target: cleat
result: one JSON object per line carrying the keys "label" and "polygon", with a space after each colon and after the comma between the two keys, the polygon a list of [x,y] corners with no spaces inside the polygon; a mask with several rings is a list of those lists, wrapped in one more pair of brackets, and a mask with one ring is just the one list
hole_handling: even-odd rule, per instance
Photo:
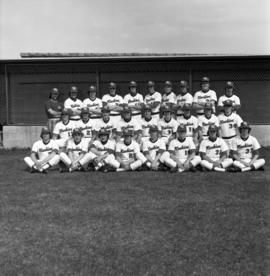
{"label": "cleat", "polygon": [[172,168],[170,170],[171,173],[174,173],[178,171],[178,168],[176,167]]}

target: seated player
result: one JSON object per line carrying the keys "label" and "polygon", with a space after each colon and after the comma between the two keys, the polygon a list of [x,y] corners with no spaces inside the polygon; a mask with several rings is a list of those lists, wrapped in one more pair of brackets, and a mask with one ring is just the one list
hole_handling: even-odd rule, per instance
{"label": "seated player", "polygon": [[159,120],[160,116],[160,109],[162,97],[160,93],[156,91],[155,90],[155,83],[152,81],[148,81],[147,85],[148,91],[149,93],[145,96],[144,101],[145,105],[150,107],[151,108],[152,116],[155,120]]}
{"label": "seated player", "polygon": [[117,141],[121,140],[121,139],[123,136],[123,132],[125,128],[132,130],[134,133],[134,138],[139,144],[141,141],[141,125],[139,120],[138,120],[134,117],[132,117],[131,109],[130,108],[125,106],[123,109],[122,114],[122,118],[117,124],[117,130],[116,128],[117,134]]}
{"label": "seated player", "polygon": [[234,112],[238,111],[241,107],[240,100],[238,96],[237,96],[233,93],[234,89],[234,83],[231,81],[227,81],[225,85],[225,95],[221,96],[218,101],[218,107],[219,111],[223,112],[224,110],[224,102],[227,100],[231,100],[232,102],[232,106],[233,112]]}
{"label": "seated player", "polygon": [[133,139],[134,133],[135,132],[131,129],[125,129],[123,132],[124,140],[122,141],[117,142],[116,147],[115,153],[116,159],[120,164],[120,168],[116,171],[121,171],[138,170],[147,160],[144,155],[140,152],[140,147],[138,143]]}
{"label": "seated player", "polygon": [[188,85],[187,81],[183,80],[181,80],[180,83],[180,93],[176,98],[176,114],[177,118],[182,117],[184,113],[182,109],[184,104],[187,104],[192,105],[193,101],[193,96],[189,93],[188,92]]}
{"label": "seated player", "polygon": [[202,141],[200,145],[199,150],[201,157],[202,160],[200,164],[204,169],[217,171],[220,172],[225,172],[227,168],[233,164],[233,160],[231,158],[227,158],[229,149],[227,145],[222,138],[219,138],[217,134],[218,134],[218,128],[214,125],[210,125],[208,131],[209,138],[206,139]]}
{"label": "seated player", "polygon": [[[60,159],[64,164],[68,170],[69,172],[78,171],[83,171],[87,170],[87,168],[88,164],[96,158],[95,154],[91,152],[88,152],[88,145],[87,141],[83,138],[83,134],[81,130],[79,128],[75,128],[72,133],[72,139],[68,140],[67,146],[66,149],[66,153],[61,151],[60,155]],[[64,172],[63,168],[60,168],[60,172]]]}
{"label": "seated player", "polygon": [[160,170],[167,170],[168,168],[165,164],[165,158],[169,156],[167,155],[166,154],[166,146],[163,140],[159,138],[159,131],[157,126],[154,125],[150,126],[149,131],[150,137],[149,137],[143,141],[142,147],[142,151],[145,156],[147,159],[146,166],[151,170],[157,171]]}
{"label": "seated player", "polygon": [[157,126],[157,121],[152,115],[152,110],[150,106],[146,105],[143,110],[143,115],[141,119],[141,123],[142,135],[142,143],[145,139],[146,141],[150,136],[149,130],[151,126]]}
{"label": "seated player", "polygon": [[215,126],[219,127],[219,121],[216,115],[212,114],[212,104],[209,102],[205,104],[204,109],[204,115],[200,116],[198,120],[198,126],[199,140],[207,139],[208,137],[208,129],[210,125],[217,125]]}
{"label": "seated player", "polygon": [[161,138],[167,146],[171,140],[175,138],[178,125],[177,121],[173,118],[172,117],[172,113],[169,107],[168,106],[163,108],[163,112],[164,116],[157,122],[158,128],[161,133]]}
{"label": "seated player", "polygon": [[101,109],[102,113],[102,118],[97,121],[94,127],[95,129],[96,136],[101,129],[105,129],[108,133],[109,131],[109,139],[115,139],[116,137],[116,124],[112,117],[110,115],[110,109],[107,107],[109,106],[105,106]]}
{"label": "seated player", "polygon": [[53,131],[53,138],[56,142],[59,148],[59,152],[64,151],[67,142],[72,136],[72,132],[73,130],[76,126],[76,122],[70,120],[70,114],[69,110],[64,108],[62,111],[61,116],[61,121],[57,123]]}
{"label": "seated player", "polygon": [[97,157],[95,158],[96,170],[103,171],[103,172],[114,171],[118,168],[120,167],[120,165],[118,161],[116,161],[115,156],[115,147],[116,145],[114,140],[109,139],[110,133],[109,131],[104,128],[101,128],[98,133],[98,139],[96,140],[90,145],[90,149]]}
{"label": "seated player", "polygon": [[76,121],[80,120],[81,110],[81,109],[83,106],[82,100],[78,99],[78,88],[75,86],[70,87],[69,98],[66,99],[64,103],[64,107],[69,110],[70,110],[70,120],[72,120]]}
{"label": "seated player", "polygon": [[232,102],[231,100],[227,100],[223,103],[224,107],[224,114],[222,113],[218,116],[220,128],[220,132],[221,136],[227,144],[229,148],[230,149],[231,149],[233,142],[238,134],[238,129],[243,121],[241,117],[237,114],[232,111]]}
{"label": "seated player", "polygon": [[191,137],[187,137],[187,129],[185,125],[179,125],[178,129],[177,130],[177,139],[172,140],[170,143],[168,148],[169,154],[165,159],[165,163],[171,168],[171,172],[182,172],[190,170],[191,171],[196,171],[196,166],[200,164],[201,160],[200,156],[195,155],[196,148],[194,143]]}
{"label": "seated player", "polygon": [[199,144],[198,143],[198,120],[195,116],[191,115],[191,110],[192,106],[191,105],[186,103],[186,104],[183,105],[182,109],[184,113],[183,112],[183,116],[179,117],[177,121],[179,125],[182,124],[185,126],[186,126],[186,136],[194,139],[195,145]]}
{"label": "seated player", "polygon": [[263,167],[265,163],[265,159],[259,158],[259,153],[260,145],[257,140],[254,136],[250,135],[251,128],[247,122],[242,122],[239,128],[240,133],[240,137],[237,137],[234,141],[232,147],[232,153],[234,160],[235,160],[233,164],[233,165],[239,169],[234,171],[241,171],[243,172],[253,170],[258,170],[258,169]]}
{"label": "seated player", "polygon": [[29,166],[31,170],[30,171],[31,173],[35,172],[39,172],[46,173],[49,168],[54,166],[58,164],[60,159],[58,153],[58,146],[55,142],[54,140],[50,139],[50,132],[48,128],[47,127],[43,127],[41,131],[41,136],[40,134],[41,139],[35,142],[33,145],[30,157],[25,157],[24,159],[25,163]]}

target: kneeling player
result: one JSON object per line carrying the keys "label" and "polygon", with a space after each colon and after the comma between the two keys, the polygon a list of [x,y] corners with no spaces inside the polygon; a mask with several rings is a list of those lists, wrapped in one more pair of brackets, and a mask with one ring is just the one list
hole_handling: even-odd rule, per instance
{"label": "kneeling player", "polygon": [[195,154],[196,148],[194,143],[191,137],[187,137],[187,127],[182,124],[178,126],[177,133],[178,138],[171,141],[169,145],[168,150],[170,154],[165,160],[165,163],[169,165],[171,167],[171,171],[174,172],[178,171],[179,172],[188,171],[186,170],[196,171],[196,166],[200,164],[201,160],[200,156],[196,156]]}
{"label": "kneeling player", "polygon": [[33,144],[31,155],[30,157],[25,157],[24,160],[27,165],[31,168],[31,173],[36,172],[41,172],[46,173],[47,169],[58,164],[60,159],[59,158],[58,151],[59,149],[57,144],[54,140],[50,139],[50,132],[48,128],[47,127],[43,127],[41,131],[41,140],[39,140]]}
{"label": "kneeling player", "polygon": [[133,140],[134,132],[130,129],[125,129],[123,132],[124,140],[117,143],[116,146],[116,159],[120,164],[120,168],[116,171],[125,171],[132,170],[132,171],[136,170],[142,166],[147,160],[144,155],[140,152],[140,148],[139,144],[135,141]]}
{"label": "kneeling player", "polygon": [[91,152],[92,152],[97,156],[95,160],[96,166],[96,170],[99,170],[104,172],[111,171],[115,171],[120,165],[118,161],[117,162],[114,155],[115,153],[115,141],[111,139],[109,139],[110,134],[109,130],[104,129],[106,128],[101,128],[98,134],[98,139],[94,141],[90,147]]}
{"label": "kneeling player", "polygon": [[162,170],[166,170],[167,166],[164,165],[165,158],[167,157],[166,147],[165,142],[161,139],[159,137],[159,132],[158,127],[153,125],[154,126],[150,126],[149,130],[150,138],[144,140],[142,146],[142,150],[147,159],[147,160],[146,164],[148,168],[155,171]]}
{"label": "kneeling player", "polygon": [[235,160],[233,164],[238,170],[243,172],[245,171],[256,170],[263,167],[265,163],[265,159],[259,159],[259,153],[260,145],[255,137],[250,135],[251,128],[247,122],[242,122],[239,128],[240,136],[235,139],[233,144],[232,145],[232,153],[233,157]]}
{"label": "kneeling player", "polygon": [[[66,151],[68,153],[61,152],[60,154],[60,158],[61,160],[65,165],[69,171],[70,172],[77,170],[86,170],[88,163],[93,160],[96,156],[93,152],[88,152],[88,141],[83,138],[83,134],[81,130],[77,128],[75,128],[72,133],[72,139],[68,140]],[[61,168],[59,172],[63,171]]]}
{"label": "kneeling player", "polygon": [[201,164],[202,167],[207,169],[208,170],[212,170],[221,172],[225,172],[227,167],[231,166],[233,162],[232,158],[227,158],[229,149],[225,141],[217,136],[218,128],[214,125],[210,125],[208,129],[208,133],[209,137],[201,142],[199,149],[200,154],[202,159]]}

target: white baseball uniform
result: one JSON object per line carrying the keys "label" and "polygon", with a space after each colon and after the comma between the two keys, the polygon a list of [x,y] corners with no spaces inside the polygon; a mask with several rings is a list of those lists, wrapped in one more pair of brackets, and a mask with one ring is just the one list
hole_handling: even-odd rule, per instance
{"label": "white baseball uniform", "polygon": [[[206,92],[204,92],[200,90],[201,91],[197,91],[194,95],[193,102],[196,103],[204,105],[207,102],[213,101],[217,102],[217,98],[216,93],[214,90],[209,90]],[[201,109],[197,109],[197,116],[204,115],[204,110],[203,108]],[[212,110],[214,114],[215,112],[215,108],[213,105],[213,109]]]}
{"label": "white baseball uniform", "polygon": [[82,120],[81,120],[76,123],[76,127],[81,129],[83,134],[83,138],[85,138],[89,143],[93,136],[93,131],[95,128],[95,124],[94,120],[90,119],[86,122],[85,122]]}
{"label": "white baseball uniform", "polygon": [[175,104],[176,102],[176,96],[174,92],[169,92],[171,93],[164,93],[162,96],[162,105],[165,106],[169,105],[170,104]]}
{"label": "white baseball uniform", "polygon": [[100,131],[100,129],[104,129],[109,132],[109,138],[112,138],[113,134],[113,131],[116,130],[116,125],[114,119],[110,117],[109,121],[107,122],[105,122],[102,118],[97,121],[94,127],[96,132]]}
{"label": "white baseball uniform", "polygon": [[[134,96],[129,93],[128,94],[124,96],[124,102],[131,108],[140,105],[144,103],[142,95],[138,93]],[[132,108],[132,117],[140,118],[141,116],[141,110],[133,110]]]}
{"label": "white baseball uniform", "polygon": [[105,94],[102,98],[102,102],[106,103],[106,104],[109,108],[111,111],[110,114],[110,115],[113,119],[116,122],[121,119],[121,112],[117,111],[111,110],[112,109],[116,107],[118,107],[123,104],[124,104],[124,98],[123,100],[122,96],[118,95],[113,96],[109,94]]}
{"label": "white baseball uniform", "polygon": [[56,124],[54,130],[53,129],[53,134],[58,136],[60,138],[55,140],[59,147],[61,149],[65,147],[66,147],[66,142],[72,137],[72,133],[73,129],[77,127],[77,122],[69,120],[67,124],[65,124],[61,121]]}
{"label": "white baseball uniform", "polygon": [[[157,102],[161,103],[162,99],[161,93],[160,93],[156,91],[154,93],[150,94],[150,93],[145,96],[144,101],[146,105],[149,105],[155,102]],[[161,104],[160,104],[151,110],[152,114],[152,117],[156,119],[157,121],[159,118],[160,108]]]}
{"label": "white baseball uniform", "polygon": [[102,102],[102,100],[98,98],[95,98],[95,100],[91,100],[90,98],[86,98],[83,102],[83,106],[85,109],[85,107],[89,109],[90,113],[90,118],[95,120],[101,118],[101,114],[94,113],[92,112],[97,111],[101,109],[103,105]]}
{"label": "white baseball uniform", "polygon": [[224,95],[220,97],[218,101],[218,106],[224,107],[222,106],[224,106],[223,102],[224,104],[224,101],[229,100],[231,101],[233,106],[236,105],[240,105],[240,98],[238,96],[234,95],[233,95],[230,97],[229,97],[225,95]]}
{"label": "white baseball uniform", "polygon": [[173,134],[177,132],[178,124],[176,120],[172,118],[168,122],[163,119],[165,118],[161,118],[158,122],[157,124],[158,128],[161,133],[161,138],[165,143],[167,145],[169,141]]}
{"label": "white baseball uniform", "polygon": [[196,131],[198,127],[198,120],[195,116],[191,115],[189,118],[185,118],[184,116],[179,117],[177,120],[177,121],[179,125],[182,124],[185,126],[186,126],[186,136],[189,137],[193,137],[194,135],[194,131]]}
{"label": "white baseball uniform", "polygon": [[[68,109],[71,109],[73,111],[81,110],[81,109],[83,106],[83,104],[81,100],[80,99],[76,99],[75,101],[69,97],[69,98],[66,99],[64,103],[64,107]],[[70,118],[72,120],[78,120],[80,119],[80,115],[71,115]]]}
{"label": "white baseball uniform", "polygon": [[142,135],[142,139],[147,138],[145,137],[150,137],[150,133],[149,132],[150,126],[157,126],[157,122],[158,122],[153,116],[148,122],[145,118],[141,118],[140,125],[141,123]]}
{"label": "white baseball uniform", "polygon": [[132,117],[130,121],[128,121],[128,122],[123,119],[120,120],[117,125],[117,132],[119,132],[123,133],[124,128],[125,129],[129,129],[134,131],[134,132],[142,130],[140,121],[133,117]]}
{"label": "white baseball uniform", "polygon": [[[184,95],[182,94],[177,95],[176,100],[177,107],[178,106],[183,107],[184,104],[188,104],[192,105],[193,101],[193,96],[189,93],[185,93]],[[179,109],[178,111],[177,109],[177,116],[182,116],[184,112],[183,111]]]}
{"label": "white baseball uniform", "polygon": [[203,139],[206,139],[208,136],[208,129],[210,125],[217,125],[215,126],[219,127],[219,121],[217,116],[213,114],[212,113],[210,118],[208,118],[204,115],[199,117],[198,120],[198,125],[200,128],[202,133]]}

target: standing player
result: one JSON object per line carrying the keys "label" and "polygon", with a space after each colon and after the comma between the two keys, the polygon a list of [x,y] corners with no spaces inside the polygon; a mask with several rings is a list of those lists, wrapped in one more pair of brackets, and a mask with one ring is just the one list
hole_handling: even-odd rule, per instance
{"label": "standing player", "polygon": [[102,100],[95,95],[97,95],[97,91],[96,86],[92,85],[89,88],[88,95],[89,93],[89,97],[84,100],[83,103],[83,107],[88,109],[90,113],[90,118],[93,123],[95,123],[97,120],[101,118],[101,109],[103,105],[102,102]]}
{"label": "standing player", "polygon": [[230,100],[232,101],[233,111],[235,112],[239,110],[241,106],[239,97],[235,95],[234,96],[233,90],[234,92],[234,83],[231,81],[227,81],[225,85],[225,95],[221,96],[218,101],[218,107],[220,111],[224,111],[224,103],[226,100]]}
{"label": "standing player", "polygon": [[233,164],[233,160],[231,158],[227,158],[229,148],[223,139],[217,136],[218,132],[218,128],[214,125],[210,125],[208,130],[209,136],[210,137],[206,139],[201,142],[199,150],[201,157],[202,160],[200,164],[204,168],[208,170],[212,170],[221,172],[225,172],[227,168]]}
{"label": "standing player", "polygon": [[215,113],[215,105],[217,101],[217,98],[216,93],[214,90],[210,90],[210,81],[208,77],[203,77],[201,80],[201,90],[196,92],[194,95],[193,102],[193,107],[196,111],[197,115],[197,117],[204,115],[204,106],[206,102],[208,102],[212,103],[213,113]]}
{"label": "standing player", "polygon": [[129,85],[129,88],[130,92],[124,97],[124,101],[128,106],[131,110],[132,114],[132,117],[139,119],[141,118],[141,111],[144,101],[143,102],[143,97],[141,94],[137,93],[137,84],[135,81],[131,81]]}
{"label": "standing player", "polygon": [[[170,81],[166,81],[165,83],[164,92],[165,92],[162,96],[162,97],[161,109],[164,109],[166,107],[168,107],[172,112],[174,108],[176,103],[176,96],[174,92],[172,90],[172,82]],[[162,110],[161,110],[161,112],[164,111]]]}
{"label": "standing player", "polygon": [[[81,130],[79,128],[75,128],[72,133],[72,139],[68,140],[66,151],[66,153],[61,151],[60,155],[60,159],[65,165],[69,171],[70,172],[77,171],[86,170],[88,163],[92,161],[96,158],[95,154],[91,152],[88,152],[88,145],[87,141],[83,138],[83,134]],[[61,173],[64,170],[60,170]]]}
{"label": "standing player", "polygon": [[92,152],[97,156],[95,160],[96,166],[96,170],[103,171],[103,172],[114,171],[120,166],[119,162],[115,160],[115,147],[116,145],[114,140],[109,139],[110,132],[103,128],[98,132],[98,139],[97,139],[91,144],[90,148],[91,152]]}
{"label": "standing player", "polygon": [[31,170],[30,171],[31,173],[36,172],[41,172],[46,173],[49,168],[54,166],[58,164],[59,162],[58,147],[54,140],[50,140],[50,132],[48,128],[47,127],[43,127],[41,131],[41,136],[40,134],[41,139],[35,142],[32,147],[31,156],[29,157],[25,157],[24,159],[25,163],[29,166]]}
{"label": "standing player", "polygon": [[177,121],[173,118],[172,117],[171,110],[168,106],[164,107],[163,112],[164,116],[157,122],[158,128],[161,133],[161,138],[168,147],[170,141],[176,137],[176,133],[178,125]]}
{"label": "standing player", "polygon": [[116,159],[120,164],[120,168],[116,171],[127,171],[131,170],[133,171],[139,169],[147,160],[144,155],[140,152],[140,147],[139,145],[133,138],[134,133],[132,129],[125,129],[123,133],[124,139],[124,140],[117,143],[116,146]]}
{"label": "standing player", "polygon": [[198,122],[198,127],[199,139],[200,141],[204,139],[208,138],[208,129],[210,125],[216,125],[219,129],[219,121],[217,117],[213,114],[212,113],[212,104],[209,102],[205,104],[204,109],[204,115],[199,117]]}
{"label": "standing player", "polygon": [[229,149],[231,149],[233,141],[238,133],[238,128],[241,124],[243,120],[242,119],[239,115],[233,112],[232,111],[232,103],[230,100],[226,100],[223,104],[224,104],[224,115],[222,112],[218,117],[220,126],[220,130],[222,138],[223,138],[228,145]]}
{"label": "standing player", "polygon": [[51,135],[56,124],[60,119],[61,115],[61,112],[63,108],[63,104],[59,102],[59,95],[60,97],[59,91],[57,88],[53,88],[50,93],[49,99],[45,104],[45,110],[48,118],[48,122],[47,124]]}
{"label": "standing player", "polygon": [[72,132],[73,130],[76,126],[76,122],[70,120],[69,117],[70,115],[69,110],[68,110],[64,108],[62,111],[61,116],[61,121],[57,123],[53,131],[53,138],[56,142],[59,148],[60,152],[64,150],[66,146],[67,140],[72,137]]}
{"label": "standing player", "polygon": [[196,156],[195,154],[196,148],[194,143],[191,137],[187,137],[186,135],[187,133],[187,129],[185,125],[180,124],[178,127],[177,132],[177,139],[172,140],[170,143],[168,148],[169,154],[165,159],[165,163],[169,165],[171,169],[172,172],[177,172],[175,171],[181,172],[188,171],[186,170],[196,171],[196,166],[200,164],[201,160],[200,156]]}
{"label": "standing player", "polygon": [[192,105],[193,101],[193,96],[189,93],[188,92],[188,85],[187,81],[183,80],[181,80],[180,83],[180,93],[176,98],[176,112],[177,118],[182,117],[184,113],[182,109],[185,103],[186,104]]}
{"label": "standing player", "polygon": [[78,100],[78,88],[75,86],[70,87],[69,98],[66,99],[64,103],[64,107],[68,109],[70,109],[71,113],[70,116],[70,120],[72,120],[76,121],[80,120],[81,109],[83,106],[82,102],[79,98]]}
{"label": "standing player", "polygon": [[121,95],[116,94],[116,89],[117,87],[115,83],[114,82],[110,82],[109,87],[109,93],[104,95],[102,98],[102,100],[103,106],[107,106],[110,111],[110,115],[112,118],[116,123],[120,120],[121,120],[121,113],[123,109],[124,100],[123,99]]}
{"label": "standing player", "polygon": [[149,138],[150,136],[149,130],[151,126],[157,126],[157,122],[158,122],[152,115],[152,110],[150,106],[146,105],[143,110],[143,115],[140,122],[142,131],[142,141]]}
{"label": "standing player", "polygon": [[160,93],[156,91],[155,90],[155,83],[152,81],[148,81],[147,85],[149,94],[146,95],[144,101],[145,105],[150,106],[152,114],[152,117],[156,119],[157,120],[159,120],[160,116],[160,107],[162,99],[162,97]]}
{"label": "standing player", "polygon": [[240,137],[237,137],[234,141],[232,147],[232,154],[235,161],[233,162],[234,166],[239,169],[238,170],[243,172],[253,170],[258,170],[258,169],[263,167],[265,163],[265,159],[259,159],[259,153],[260,145],[257,140],[254,136],[250,135],[251,128],[247,122],[242,122],[239,128],[240,133]]}

